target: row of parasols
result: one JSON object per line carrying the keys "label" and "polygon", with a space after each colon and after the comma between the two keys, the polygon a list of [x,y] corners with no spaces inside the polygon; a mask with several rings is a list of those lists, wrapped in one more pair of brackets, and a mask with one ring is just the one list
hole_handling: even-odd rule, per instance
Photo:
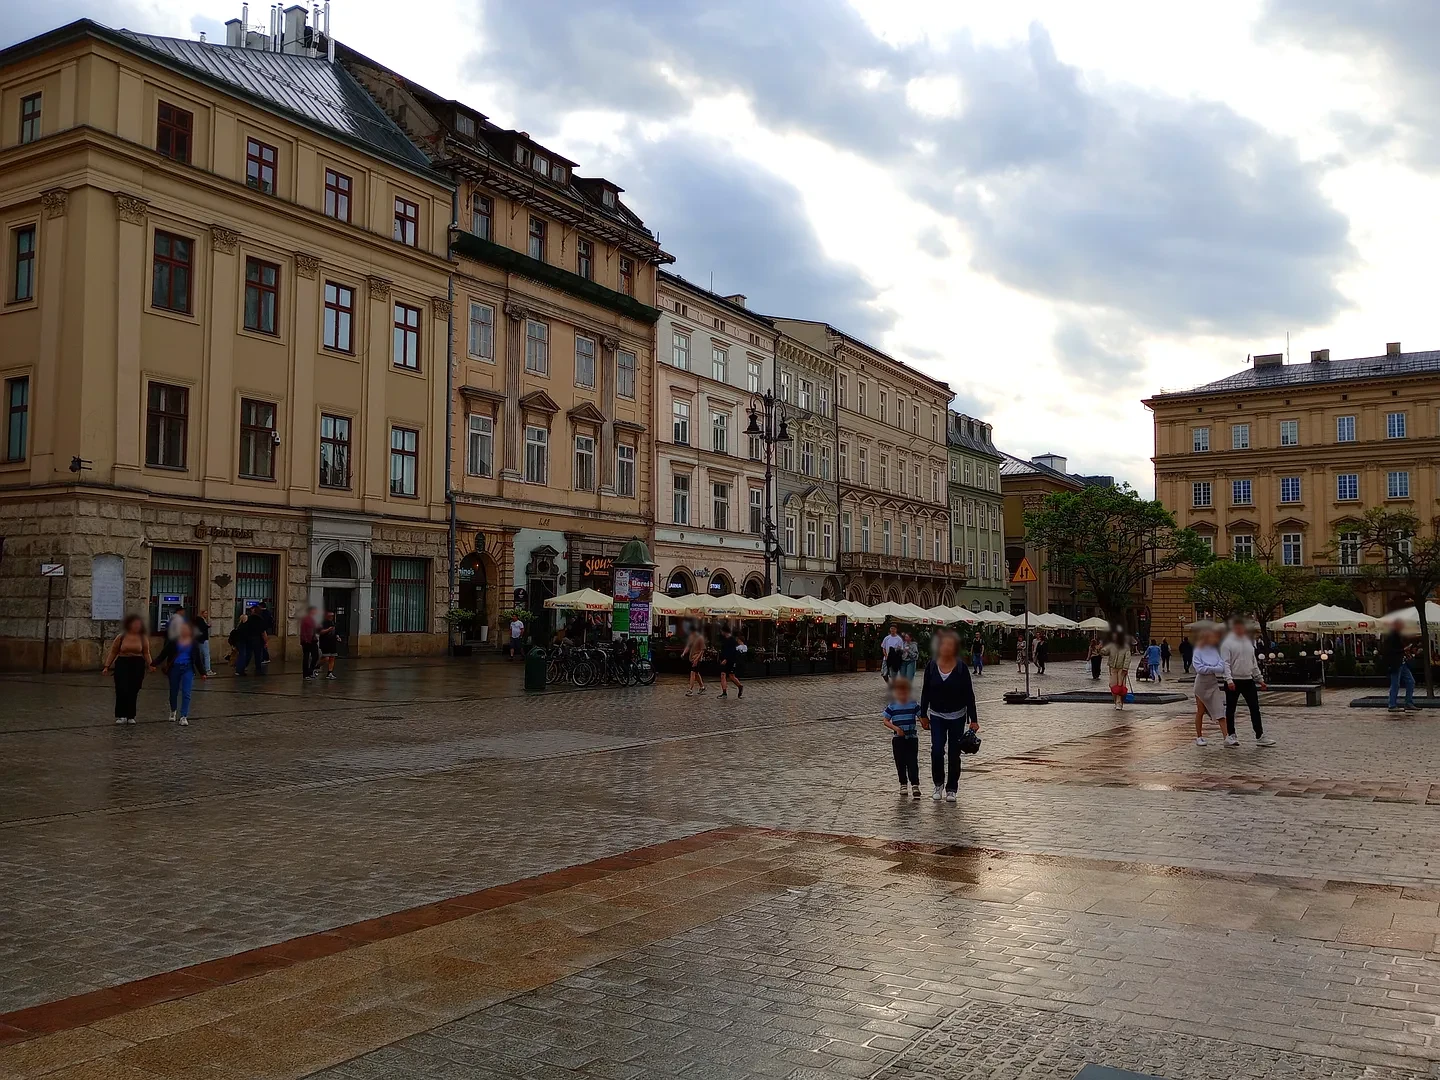
{"label": "row of parasols", "polygon": [[[1379,633],[1389,629],[1398,621],[1406,633],[1418,633],[1420,628],[1418,609],[1413,606],[1376,617],[1330,605],[1319,604],[1268,622],[1268,630],[1286,632],[1347,634],[1360,633]],[[1432,636],[1440,632],[1440,605],[1428,600],[1424,606],[1427,626]]]}
{"label": "row of parasols", "polygon": [[[910,603],[889,602],[871,606],[855,601],[834,601],[817,598],[774,595],[758,598],[729,594],[723,596],[693,595],[675,597],[657,596],[651,601],[652,615],[663,618],[700,617],[778,621],[801,620],[832,622],[843,616],[851,624],[896,624],[919,625],[987,624],[1016,629],[1026,625],[1026,615],[943,606],[925,609]],[[612,610],[612,598],[594,589],[584,589],[547,599],[544,606],[549,609],[602,612]],[[1053,613],[1028,616],[1031,629],[1109,630],[1108,622],[1097,616],[1078,623]]]}

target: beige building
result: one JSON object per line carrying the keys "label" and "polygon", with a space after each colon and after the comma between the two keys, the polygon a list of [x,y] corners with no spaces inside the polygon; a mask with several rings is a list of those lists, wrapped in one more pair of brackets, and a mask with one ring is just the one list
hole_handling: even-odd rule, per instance
{"label": "beige building", "polygon": [[777,341],[775,391],[791,439],[776,446],[777,480],[776,539],[780,555],[776,576],[777,590],[787,595],[842,599],[844,594],[839,568],[840,511],[838,477],[834,466],[838,451],[838,412],[836,408],[837,364],[831,354],[799,337],[784,333]]}
{"label": "beige building", "polygon": [[516,605],[530,610],[532,630],[552,625],[544,600],[560,592],[583,588],[611,591],[614,559],[628,539],[652,534],[652,415],[657,265],[670,260],[610,180],[578,175],[574,163],[518,131],[500,128],[470,106],[441,97],[353,51],[341,49],[341,62],[403,130],[457,183],[457,207],[454,341],[455,383],[452,485],[457,523],[457,606],[478,613],[464,628],[475,639],[498,640],[502,611]]}
{"label": "beige building", "polygon": [[1027,536],[1024,520],[1024,512],[1040,509],[1049,495],[1080,490],[1084,485],[1082,478],[1068,474],[1067,459],[1051,454],[1025,460],[1002,452],[1000,475],[1003,503],[1003,519],[1007,583],[1013,577],[1023,558],[1028,560],[1036,575],[1035,582],[1007,585],[1010,611],[1017,614],[1028,610],[1033,614],[1056,613],[1078,621],[1096,614],[1092,599],[1082,595],[1075,574],[1055,571],[1048,566],[1044,549],[1038,548]]}
{"label": "beige building", "polygon": [[[1408,509],[1427,522],[1440,510],[1436,455],[1440,453],[1440,351],[1403,353],[1399,343],[1390,343],[1383,355],[1331,361],[1328,349],[1312,352],[1309,362],[1285,364],[1283,354],[1255,356],[1252,368],[1191,390],[1158,393],[1144,402],[1154,414],[1156,494],[1182,525],[1198,530],[1220,557],[1254,558],[1353,583],[1371,615],[1411,602],[1392,581],[1360,575],[1365,558],[1347,536],[1344,524],[1374,506]],[[1185,596],[1188,573],[1157,579],[1154,597],[1155,627],[1171,630],[1196,614]]]}
{"label": "beige building", "polygon": [[952,563],[957,564],[966,578],[957,595],[957,604],[973,611],[1008,611],[1010,606],[1010,585],[1005,569],[1001,467],[1004,457],[993,444],[991,424],[951,410],[948,414],[950,540]]}
{"label": "beige building", "polygon": [[[0,665],[37,668],[48,635],[50,668],[95,666],[123,611],[140,611],[158,626],[176,605],[209,609],[220,646],[238,611],[271,598],[286,646],[307,603],[336,608],[350,652],[423,652],[443,647],[446,564],[444,484],[450,187],[344,71],[320,54],[325,42],[297,6],[285,13],[283,42],[230,25],[231,46],[145,36],[81,21],[0,52],[0,215],[5,303],[0,309],[0,381],[5,385],[7,454],[0,468]],[[42,580],[41,563],[64,565],[64,578]]]}
{"label": "beige building", "polygon": [[655,369],[653,428],[655,434],[656,502],[652,556],[657,564],[655,585],[671,597],[695,593],[765,595],[765,566],[762,527],[767,506],[763,445],[745,435],[750,404],[771,388],[776,332],[771,322],[746,310],[744,296],[720,296],[663,271],[659,276],[658,364]]}
{"label": "beige building", "polygon": [[950,558],[948,490],[947,409],[951,396],[950,387],[823,323],[777,318],[776,325],[786,335],[835,360],[836,459],[839,516],[837,570],[845,597],[871,603],[890,601],[953,605],[966,578]]}

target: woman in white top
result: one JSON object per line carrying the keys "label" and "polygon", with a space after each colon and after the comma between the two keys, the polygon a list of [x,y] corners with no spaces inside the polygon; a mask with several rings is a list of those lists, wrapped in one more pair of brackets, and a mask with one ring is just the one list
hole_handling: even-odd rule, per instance
{"label": "woman in white top", "polygon": [[1195,674],[1194,691],[1196,706],[1195,724],[1196,744],[1203,747],[1207,744],[1203,734],[1204,719],[1208,717],[1219,724],[1223,742],[1225,734],[1226,701],[1225,686],[1231,679],[1231,669],[1218,648],[1220,631],[1213,626],[1199,631],[1191,661]]}

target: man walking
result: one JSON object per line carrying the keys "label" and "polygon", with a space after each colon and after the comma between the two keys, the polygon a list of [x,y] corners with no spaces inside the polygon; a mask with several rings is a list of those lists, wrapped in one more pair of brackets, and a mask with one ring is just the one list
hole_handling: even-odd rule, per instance
{"label": "man walking", "polygon": [[890,625],[888,635],[881,641],[882,663],[882,677],[888,682],[891,677],[900,672],[903,661],[905,643],[898,633],[896,625]]}
{"label": "man walking", "polygon": [[1187,636],[1183,636],[1179,646],[1179,651],[1182,661],[1184,675],[1190,673],[1192,665],[1192,660],[1194,653],[1194,647]]}
{"label": "man walking", "polygon": [[1389,678],[1388,712],[1398,713],[1398,694],[1401,687],[1405,688],[1405,698],[1404,711],[1409,712],[1415,711],[1414,700],[1415,681],[1413,673],[1408,665],[1401,621],[1397,619],[1381,640],[1379,647],[1379,658]]}
{"label": "man walking", "polygon": [[1037,671],[1037,675],[1043,676],[1048,658],[1048,641],[1044,634],[1037,634],[1034,649],[1034,658]]}
{"label": "man walking", "polygon": [[307,681],[317,678],[320,656],[318,637],[318,613],[316,607],[309,607],[299,623],[299,632],[302,654],[303,679]]}
{"label": "man walking", "polygon": [[198,652],[200,674],[203,680],[215,674],[211,666],[211,660],[209,640],[211,629],[209,623],[208,610],[200,610],[192,620],[193,640]]}
{"label": "man walking", "polygon": [[518,614],[512,620],[509,627],[510,635],[509,655],[512,660],[522,654],[522,643],[525,630],[525,624]]}
{"label": "man walking", "polygon": [[273,614],[269,608],[269,599],[260,601],[256,608],[260,623],[259,662],[262,668],[270,663],[270,656],[268,646],[269,639],[275,633],[276,625]]}
{"label": "man walking", "polygon": [[1226,685],[1226,748],[1234,748],[1240,744],[1235,734],[1235,717],[1239,700],[1243,696],[1248,707],[1257,745],[1264,747],[1275,746],[1275,741],[1264,734],[1259,705],[1258,690],[1265,687],[1254,644],[1249,636],[1243,617],[1235,617],[1231,623],[1231,630],[1221,645],[1221,655],[1231,673],[1231,679]]}
{"label": "man walking", "polygon": [[685,655],[689,663],[689,687],[686,692],[686,696],[703,696],[706,690],[700,667],[704,657],[706,641],[697,624],[692,628],[685,647]]}

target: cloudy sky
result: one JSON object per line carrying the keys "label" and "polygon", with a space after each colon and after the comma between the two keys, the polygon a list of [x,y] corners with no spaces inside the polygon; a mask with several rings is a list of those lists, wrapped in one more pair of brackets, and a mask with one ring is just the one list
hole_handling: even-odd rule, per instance
{"label": "cloudy sky", "polygon": [[[828,321],[949,382],[960,407],[993,420],[1001,447],[1019,455],[1066,453],[1074,471],[1115,473],[1150,492],[1152,435],[1143,396],[1238,371],[1248,354],[1329,347],[1335,357],[1375,354],[1396,339],[1408,349],[1440,348],[1432,313],[1430,252],[1440,249],[1440,10],[1438,0],[1015,0],[1003,5],[933,0],[333,0],[335,33],[354,47],[549,144],[589,172],[613,178],[677,260],[676,272],[723,292],[746,292],[756,310]],[[156,33],[219,35],[241,0],[54,0],[46,5],[0,5],[0,45],[79,16]],[[265,22],[265,4],[253,3],[252,23]]]}

